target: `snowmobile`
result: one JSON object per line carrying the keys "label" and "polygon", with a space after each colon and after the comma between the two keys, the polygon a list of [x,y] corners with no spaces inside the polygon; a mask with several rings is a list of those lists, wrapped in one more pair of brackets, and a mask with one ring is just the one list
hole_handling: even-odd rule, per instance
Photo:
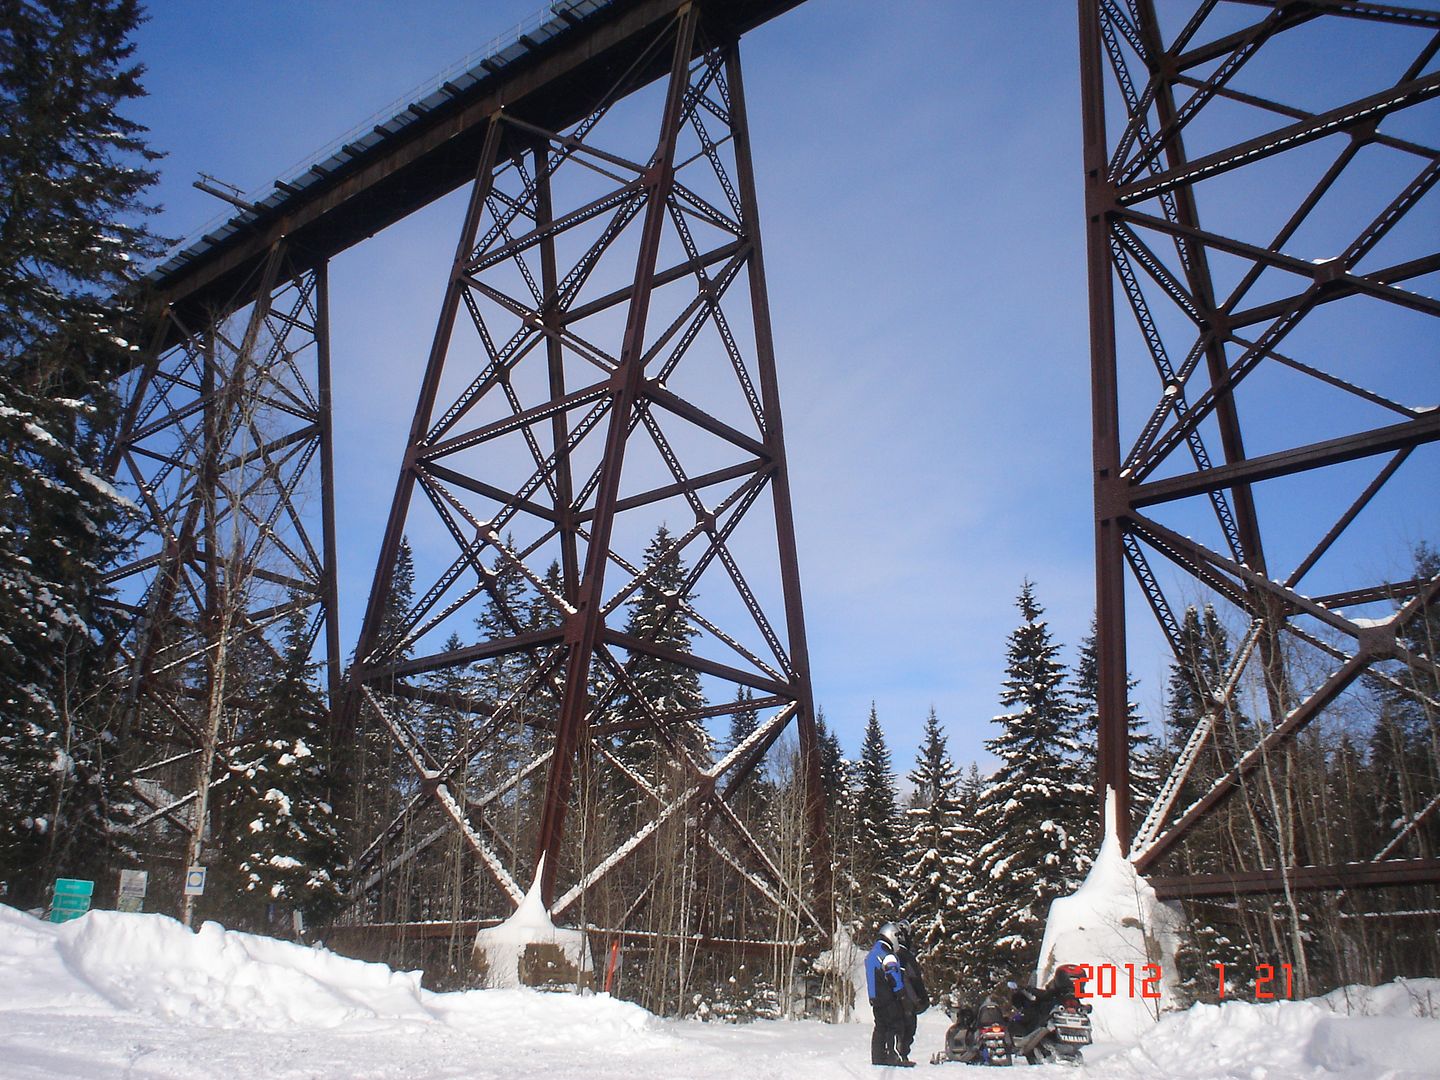
{"label": "snowmobile", "polygon": [[945,1035],[945,1049],[932,1056],[932,1064],[951,1062],[982,1065],[1010,1065],[1013,1059],[1014,1047],[1008,1024],[1007,1012],[991,997],[985,998],[978,1009],[964,1005],[957,997],[947,998],[944,1005],[946,1015],[953,1021]]}
{"label": "snowmobile", "polygon": [[970,1009],[954,999],[946,1002],[946,1013],[954,1020],[946,1035],[945,1049],[932,1056],[932,1064],[951,1062],[986,1065],[1011,1065],[1018,1056],[1033,1064],[1054,1061],[1077,1064],[1081,1061],[1081,1048],[1092,1043],[1090,1008],[1075,996],[1074,977],[1081,973],[1078,967],[1062,966],[1048,987],[1042,989],[1010,983],[1012,1012],[1007,1013],[992,997],[987,997],[978,1009]]}
{"label": "snowmobile", "polygon": [[1093,1042],[1090,1017],[1091,1007],[1077,999],[1074,979],[1081,974],[1081,969],[1072,965],[1061,965],[1049,985],[1043,989],[1032,986],[1021,988],[1011,984],[1014,1012],[1009,1025],[1015,1053],[1033,1064],[1055,1061],[1071,1064],[1081,1063],[1083,1047]]}

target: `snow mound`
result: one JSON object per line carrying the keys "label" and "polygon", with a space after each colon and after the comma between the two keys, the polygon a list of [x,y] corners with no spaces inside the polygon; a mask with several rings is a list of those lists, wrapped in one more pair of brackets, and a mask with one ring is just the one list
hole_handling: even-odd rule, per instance
{"label": "snow mound", "polygon": [[210,1026],[243,1026],[263,1030],[282,1030],[297,1026],[329,1028],[365,1018],[427,1018],[418,972],[396,972],[383,965],[361,962],[318,949],[226,929],[210,921],[193,933],[173,919],[162,916],[97,911],[58,928],[57,946],[67,965],[114,1005]]}
{"label": "snow mound", "polygon": [[[1097,978],[1088,985],[1094,1030],[1098,1037],[1130,1041],[1144,1037],[1161,1013],[1177,1007],[1175,952],[1182,916],[1157,899],[1152,888],[1121,851],[1114,826],[1114,791],[1109,791],[1106,803],[1106,833],[1087,878],[1073,895],[1053,900],[1041,948],[1036,983],[1047,984],[1060,964],[1110,965],[1115,969],[1113,985]],[[1129,965],[1134,972],[1136,993],[1132,994]],[[1146,974],[1161,976],[1145,987]],[[1147,999],[1146,991],[1159,995]],[[1108,989],[1112,996],[1100,996]]]}
{"label": "snow mound", "polygon": [[637,1006],[603,996],[554,995],[525,990],[434,993],[421,988],[419,972],[397,972],[384,965],[350,959],[325,950],[234,931],[207,922],[195,933],[167,916],[96,911],[57,927],[0,905],[0,979],[9,991],[0,991],[0,1006],[93,1011],[125,1010],[199,1027],[269,1032],[347,1028],[369,1030],[400,1024],[442,1025],[468,1033],[526,1030],[541,1033],[546,1042],[590,1045],[598,1035],[629,1043],[666,1042],[653,1016]]}
{"label": "snow mound", "polygon": [[1116,1080],[1151,1080],[1158,1076],[1181,1080],[1239,1077],[1262,1080],[1431,1080],[1440,1074],[1440,1016],[1434,1009],[1440,1002],[1440,979],[1402,981],[1373,989],[1350,988],[1351,1000],[1364,1000],[1375,1013],[1345,1013],[1346,989],[1310,1001],[1281,1001],[1261,1005],[1239,1002],[1194,1006],[1184,1012],[1166,1015],[1147,1032],[1141,1044],[1104,1058],[1103,1074]]}

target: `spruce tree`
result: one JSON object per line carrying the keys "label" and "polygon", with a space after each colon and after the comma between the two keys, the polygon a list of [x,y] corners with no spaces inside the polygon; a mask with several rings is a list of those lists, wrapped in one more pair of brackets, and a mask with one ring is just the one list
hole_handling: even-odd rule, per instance
{"label": "spruce tree", "polygon": [[[1194,729],[1204,718],[1214,700],[1213,695],[1222,689],[1231,658],[1229,636],[1212,605],[1206,604],[1202,612],[1193,606],[1187,608],[1180,624],[1181,654],[1173,664],[1167,685],[1166,738],[1171,758],[1177,755]],[[1191,773],[1191,779],[1181,794],[1185,802],[1215,775],[1215,761],[1202,759]],[[1243,726],[1232,703],[1227,705],[1223,726]],[[1208,741],[1212,748],[1218,745],[1223,732],[1214,732]]]}
{"label": "spruce tree", "polygon": [[967,868],[961,848],[962,810],[959,800],[960,775],[949,755],[935,709],[930,708],[914,768],[907,776],[914,789],[914,802],[905,814],[905,833],[903,839],[905,897],[901,912],[915,927],[915,951],[925,955],[933,985],[946,985],[956,970],[953,944]]}
{"label": "spruce tree", "polygon": [[[470,732],[477,716],[483,716],[487,713],[475,673],[468,664],[435,669],[424,676],[425,687],[444,698],[426,706],[424,729],[426,746],[442,760],[446,760]],[[465,647],[459,634],[451,632],[442,647],[445,652],[453,652]]]}
{"label": "spruce tree", "polygon": [[[1391,681],[1371,679],[1379,710],[1372,738],[1370,756],[1375,780],[1374,815],[1377,830],[1387,842],[1440,793],[1440,718],[1433,703],[1440,700],[1440,676],[1424,658],[1434,659],[1440,652],[1440,604],[1432,602],[1405,624],[1397,634],[1400,645],[1419,662],[1392,661],[1383,666]],[[1412,831],[1407,849],[1418,855],[1429,855],[1440,849],[1440,815],[1431,814],[1419,828]],[[1419,581],[1433,580],[1440,572],[1440,552],[1422,542],[1415,550],[1412,578]]]}
{"label": "spruce tree", "polygon": [[[666,724],[671,734],[703,764],[709,761],[712,751],[711,739],[702,724],[684,717],[705,705],[697,671],[645,653],[634,653],[626,663],[636,694],[623,694],[617,708],[618,717],[636,726],[619,740],[618,751],[627,764],[652,780],[659,780],[669,753],[662,749],[653,730],[651,716]],[[645,576],[635,595],[630,600],[625,632],[631,636],[678,652],[688,652],[698,633],[679,600],[687,572],[678,549],[667,528],[662,524],[644,551]]]}
{"label": "spruce tree", "polygon": [[[762,822],[776,792],[766,760],[762,758],[754,767],[734,802],[744,818],[753,823]],[[759,729],[759,714],[753,703],[753,692],[747,687],[739,687],[736,692],[735,711],[731,714],[728,734],[722,746],[723,753],[730,753]]]}
{"label": "spruce tree", "polygon": [[[1180,623],[1181,653],[1172,665],[1167,685],[1165,767],[1171,768],[1194,730],[1216,708],[1214,694],[1223,687],[1231,657],[1229,637],[1214,608],[1208,604],[1202,609],[1188,606]],[[1213,965],[1218,963],[1240,971],[1255,960],[1238,908],[1186,903],[1186,919],[1176,950],[1176,977],[1182,997],[1187,1000],[1215,1000],[1217,992]],[[1231,700],[1217,716],[1217,721],[1176,796],[1171,820],[1209,788],[1235,751],[1237,735],[1247,726]],[[1227,817],[1221,816],[1195,828],[1177,853],[1185,874],[1217,871],[1234,857],[1235,841]],[[1221,813],[1226,816],[1240,812],[1234,799]]]}
{"label": "spruce tree", "polygon": [[876,707],[872,702],[855,776],[854,859],[860,918],[870,926],[894,919],[903,900],[901,833],[896,782],[892,767],[892,759],[879,723]]}
{"label": "spruce tree", "polygon": [[950,942],[951,953],[955,961],[954,984],[968,991],[989,990],[989,984],[982,986],[989,977],[988,959],[983,956],[988,949],[988,941],[983,943],[977,929],[986,893],[979,887],[981,835],[976,819],[985,782],[976,763],[972,762],[957,783],[955,797],[957,810],[954,836],[956,880],[956,909]]}
{"label": "spruce tree", "polygon": [[[350,763],[345,771],[354,780],[347,788],[353,801],[350,817],[352,846],[359,852],[398,813],[408,767],[397,751],[389,730],[372,708],[360,709],[361,731],[352,751],[358,759]],[[408,537],[402,536],[392,577],[391,587],[382,615],[377,647],[398,650],[389,656],[395,661],[413,656],[413,644],[399,645],[404,638],[403,628],[414,603],[415,570],[412,550]],[[398,707],[398,699],[391,699],[390,707]]]}
{"label": "spruce tree", "polygon": [[[535,612],[532,606],[534,602],[529,585],[520,569],[504,555],[497,554],[491,568],[491,580],[481,615],[475,621],[482,641],[494,641],[512,637],[530,630],[528,621]],[[489,693],[492,703],[497,705],[511,695],[524,676],[529,661],[520,653],[491,660],[482,665],[481,678]],[[514,537],[506,536],[505,547],[514,550]]]}
{"label": "spruce tree", "polygon": [[855,765],[845,758],[837,735],[828,726],[823,710],[817,708],[816,728],[821,788],[826,802],[827,823],[831,852],[831,870],[836,923],[849,925],[857,921],[859,908],[859,885],[855,875],[854,856],[855,822],[857,811],[855,793]]}
{"label": "spruce tree", "polygon": [[848,774],[842,748],[837,735],[829,727],[822,709],[817,708],[815,722],[817,743],[820,765],[821,785],[832,813],[839,804],[842,790],[848,781]]}
{"label": "spruce tree", "polygon": [[970,902],[979,921],[980,944],[995,973],[1028,974],[1035,966],[1050,901],[1076,888],[1088,863],[1079,845],[1090,800],[1090,784],[1080,769],[1075,710],[1066,687],[1066,674],[1031,583],[1026,581],[1017,600],[1023,623],[1009,635],[1006,676],[1000,703],[1014,710],[993,719],[1001,733],[984,745],[1001,762],[982,793],[976,819],[985,839],[979,852],[981,872]]}
{"label": "spruce tree", "polygon": [[[1098,757],[1099,735],[1097,631],[1094,620],[1079,648],[1073,678],[1073,700],[1077,711],[1081,767],[1086,775],[1098,777]],[[1154,739],[1147,730],[1136,703],[1128,695],[1138,685],[1135,679],[1127,679],[1127,714],[1132,807],[1142,814],[1148,809],[1159,791],[1162,763]],[[1098,787],[1093,789],[1089,821],[1080,842],[1088,858],[1092,860],[1100,845],[1103,803]]]}
{"label": "spruce tree", "polygon": [[[562,614],[546,595],[537,590],[533,595],[525,613],[524,622],[526,630],[532,631],[555,627],[560,625]],[[564,585],[562,571],[558,561],[551,561],[541,580],[550,594],[564,598]]]}
{"label": "spruce tree", "polygon": [[290,912],[298,911],[310,922],[326,918],[339,909],[345,860],[339,824],[333,805],[332,781],[325,757],[328,742],[326,710],[313,679],[318,666],[308,659],[310,640],[303,610],[290,617],[278,680],[261,696],[260,739],[254,753],[232,778],[244,785],[245,797],[232,821],[238,835],[240,887],[259,904],[265,929],[283,932]]}
{"label": "spruce tree", "polygon": [[739,687],[736,692],[735,709],[731,714],[729,732],[724,744],[724,749],[727,753],[732,751],[753,734],[758,728],[758,713],[753,704],[753,692],[747,687]]}
{"label": "spruce tree", "polygon": [[101,477],[105,433],[117,409],[112,381],[135,362],[134,302],[140,265],[163,246],[145,227],[147,190],[156,180],[142,127],[122,115],[129,101],[144,95],[130,37],[142,17],[136,0],[59,0],[0,6],[0,291],[0,877],[13,881],[12,898],[31,901],[41,880],[58,871],[94,873],[85,863],[104,856],[123,817],[123,775],[116,765],[119,748],[104,732],[110,718],[99,709],[102,572],[121,550],[116,536],[128,507]]}
{"label": "spruce tree", "polygon": [[[414,603],[415,585],[415,570],[413,552],[408,536],[402,536],[392,574],[391,587],[381,619],[380,643],[393,649],[404,637],[404,628]],[[413,656],[413,644],[407,643],[392,655],[394,659],[407,659]]]}
{"label": "spruce tree", "polygon": [[[477,665],[476,680],[487,709],[493,711],[509,700],[504,726],[490,746],[489,759],[497,774],[488,778],[492,784],[517,767],[530,742],[526,727],[538,689],[531,687],[528,693],[519,693],[529,674],[531,661],[524,653],[512,653],[487,660]],[[511,560],[497,553],[492,566],[491,582],[481,615],[475,620],[481,641],[503,640],[526,632],[534,601],[526,577]],[[514,536],[506,536],[504,543],[507,549],[514,551]]]}

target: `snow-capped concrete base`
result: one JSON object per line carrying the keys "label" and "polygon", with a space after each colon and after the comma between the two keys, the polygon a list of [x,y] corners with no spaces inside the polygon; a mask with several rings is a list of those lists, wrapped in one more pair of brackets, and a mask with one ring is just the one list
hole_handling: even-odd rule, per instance
{"label": "snow-capped concrete base", "polygon": [[478,930],[473,949],[478,965],[486,971],[486,984],[493,988],[514,988],[525,984],[521,970],[527,945],[549,946],[556,950],[566,966],[588,985],[593,974],[592,960],[587,937],[582,930],[556,928],[542,899],[540,885],[544,862],[543,856],[536,871],[534,881],[512,916],[499,925]]}
{"label": "snow-capped concrete base", "polygon": [[1114,791],[1107,794],[1105,837],[1089,874],[1076,893],[1052,902],[1040,953],[1036,982],[1046,984],[1060,964],[1088,964],[1096,974],[1087,985],[1093,1010],[1092,1021],[1098,1037],[1135,1040],[1155,1023],[1161,1013],[1178,1007],[1175,953],[1183,918],[1177,909],[1158,900],[1153,890],[1120,849],[1114,826]]}

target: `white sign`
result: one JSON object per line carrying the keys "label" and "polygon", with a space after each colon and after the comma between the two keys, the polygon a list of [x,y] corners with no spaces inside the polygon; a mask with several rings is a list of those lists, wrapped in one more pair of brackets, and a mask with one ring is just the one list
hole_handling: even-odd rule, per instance
{"label": "white sign", "polygon": [[203,866],[192,866],[187,870],[184,887],[184,896],[199,896],[204,895],[207,869]]}
{"label": "white sign", "polygon": [[117,908],[123,912],[139,912],[143,910],[143,900],[147,891],[148,874],[145,870],[120,870],[120,879]]}

